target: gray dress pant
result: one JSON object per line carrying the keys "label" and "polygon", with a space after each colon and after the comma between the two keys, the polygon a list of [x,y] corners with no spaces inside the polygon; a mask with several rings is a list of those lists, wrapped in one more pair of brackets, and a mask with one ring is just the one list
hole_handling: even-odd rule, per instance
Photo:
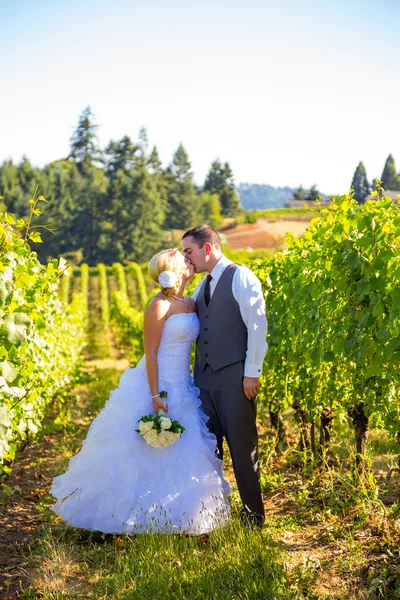
{"label": "gray dress pant", "polygon": [[264,517],[264,509],[259,481],[258,450],[258,437],[256,425],[256,399],[248,400],[243,392],[244,361],[214,371],[207,364],[203,372],[195,365],[194,380],[195,384],[200,390],[200,397],[203,410],[208,417],[207,428],[217,437],[217,448],[219,458],[223,459],[223,438],[226,438],[232,458],[233,467],[240,496],[246,511]]}

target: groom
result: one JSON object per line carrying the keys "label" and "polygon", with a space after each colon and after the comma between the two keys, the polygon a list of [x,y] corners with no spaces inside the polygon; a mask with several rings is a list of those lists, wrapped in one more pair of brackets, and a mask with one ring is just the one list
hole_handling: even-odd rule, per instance
{"label": "groom", "polygon": [[216,437],[219,458],[223,459],[223,438],[225,437],[229,447],[238,488],[244,507],[241,514],[251,523],[255,523],[261,530],[265,515],[258,474],[258,438],[256,424],[256,396],[259,390],[259,379],[265,354],[268,348],[266,342],[267,324],[264,301],[260,281],[248,267],[236,265],[222,254],[218,233],[207,225],[200,225],[184,233],[182,240],[183,253],[197,273],[207,272],[207,276],[199,283],[194,292],[200,324],[200,332],[197,340],[194,379],[199,390],[203,410],[209,418],[208,428]]}

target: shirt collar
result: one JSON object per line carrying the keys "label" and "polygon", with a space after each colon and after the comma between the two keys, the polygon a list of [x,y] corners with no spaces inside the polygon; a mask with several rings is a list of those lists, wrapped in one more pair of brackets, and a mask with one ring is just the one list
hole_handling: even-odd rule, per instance
{"label": "shirt collar", "polygon": [[231,261],[224,255],[223,254],[214,267],[211,273],[214,282],[217,283],[222,274],[225,269],[232,261]]}

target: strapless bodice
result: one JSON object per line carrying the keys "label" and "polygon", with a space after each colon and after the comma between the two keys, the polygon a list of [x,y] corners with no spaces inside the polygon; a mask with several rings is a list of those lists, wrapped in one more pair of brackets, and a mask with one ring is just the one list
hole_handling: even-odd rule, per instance
{"label": "strapless bodice", "polygon": [[[157,355],[158,359],[159,374],[159,378],[169,382],[180,381],[184,382],[189,380],[191,376],[190,371],[190,352],[192,344],[199,334],[199,320],[196,313],[178,313],[170,316],[166,321],[163,328],[161,340]],[[145,368],[145,355],[136,367],[138,368]]]}

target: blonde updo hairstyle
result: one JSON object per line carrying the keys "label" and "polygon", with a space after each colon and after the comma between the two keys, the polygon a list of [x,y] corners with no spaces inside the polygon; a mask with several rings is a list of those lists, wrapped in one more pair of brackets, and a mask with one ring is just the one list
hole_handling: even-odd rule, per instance
{"label": "blonde updo hairstyle", "polygon": [[177,275],[178,279],[176,283],[173,287],[161,287],[161,290],[166,296],[171,297],[177,293],[180,288],[182,281],[182,258],[178,249],[174,248],[175,249],[168,249],[155,254],[150,260],[148,264],[148,273],[153,280],[160,285],[158,278],[163,271],[171,271]]}

